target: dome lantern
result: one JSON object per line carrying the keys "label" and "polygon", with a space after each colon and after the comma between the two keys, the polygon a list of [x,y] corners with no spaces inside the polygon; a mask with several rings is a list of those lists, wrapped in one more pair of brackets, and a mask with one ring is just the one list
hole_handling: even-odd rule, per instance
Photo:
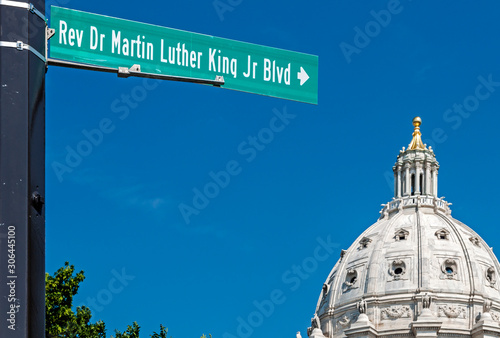
{"label": "dome lantern", "polygon": [[421,137],[420,126],[422,122],[420,117],[414,117],[413,122],[414,128],[413,137],[407,149],[403,148],[398,156],[396,163],[393,168],[394,176],[394,197],[399,198],[407,196],[413,196],[424,195],[437,197],[437,177],[439,166],[434,154],[432,147],[427,148],[422,142]]}

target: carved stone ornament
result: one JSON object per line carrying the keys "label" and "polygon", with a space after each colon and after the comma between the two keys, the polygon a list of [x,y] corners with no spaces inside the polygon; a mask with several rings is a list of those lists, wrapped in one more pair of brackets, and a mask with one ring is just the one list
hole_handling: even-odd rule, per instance
{"label": "carved stone ornament", "polygon": [[480,241],[478,237],[470,237],[469,240],[475,245],[479,247],[480,247]]}
{"label": "carved stone ornament", "polygon": [[424,309],[429,308],[430,308],[430,304],[432,300],[430,296],[427,293],[423,296],[422,301],[423,307]]}
{"label": "carved stone ornament", "polygon": [[321,328],[321,325],[320,320],[316,312],[313,317],[311,319],[311,328]]}
{"label": "carved stone ornament", "polygon": [[439,240],[449,240],[449,234],[450,234],[448,230],[444,228],[437,231],[436,231],[435,235],[438,239]]}
{"label": "carved stone ornament", "polygon": [[340,255],[340,261],[342,261],[347,252],[347,250],[342,249]]}
{"label": "carved stone ornament", "polygon": [[496,273],[494,267],[489,267],[485,272],[485,278],[488,286],[493,287],[494,289],[497,280],[496,277]]}
{"label": "carved stone ornament", "polygon": [[347,270],[346,279],[344,283],[347,288],[348,289],[352,288],[356,283],[358,278],[358,274],[356,270],[351,268]]}
{"label": "carved stone ornament", "polygon": [[395,232],[395,237],[394,237],[396,241],[405,240],[407,240],[409,235],[409,233],[408,231],[403,229],[399,229],[399,230]]}
{"label": "carved stone ornament", "polygon": [[500,314],[498,312],[494,311],[489,311],[490,314],[493,320],[497,322],[500,322]]}
{"label": "carved stone ornament", "polygon": [[366,301],[362,298],[357,304],[357,308],[360,314],[365,314],[367,310],[367,306]]}
{"label": "carved stone ornament", "polygon": [[368,246],[372,241],[373,240],[367,237],[363,237],[365,238],[362,238],[360,242],[360,246],[359,249],[363,249],[368,247]]}
{"label": "carved stone ornament", "polygon": [[397,306],[392,306],[381,310],[381,316],[382,320],[392,320],[400,318],[411,318],[412,316],[411,310],[410,306],[404,305],[406,306],[399,305]]}
{"label": "carved stone ornament", "polygon": [[484,302],[483,307],[483,312],[485,313],[489,313],[491,309],[492,305],[492,301],[488,299],[487,298]]}
{"label": "carved stone ornament", "polygon": [[334,327],[334,333],[338,333],[339,332],[347,329],[350,328],[351,324],[356,322],[358,317],[358,314],[354,313],[349,313],[351,314],[345,314],[336,320]]}
{"label": "carved stone ornament", "polygon": [[464,307],[456,305],[442,305],[438,307],[438,317],[446,317],[454,319],[454,318],[465,319],[466,317],[466,311]]}
{"label": "carved stone ornament", "polygon": [[323,297],[325,297],[329,290],[330,286],[329,284],[324,283],[322,289],[323,293]]}
{"label": "carved stone ornament", "polygon": [[326,303],[327,297],[330,287],[330,285],[325,283],[323,284],[322,293],[322,298],[320,304],[320,309]]}
{"label": "carved stone ornament", "polygon": [[458,266],[455,260],[450,258],[449,258],[444,260],[444,261],[441,265],[442,274],[441,278],[448,279],[457,279],[457,276]]}
{"label": "carved stone ornament", "polygon": [[395,260],[390,264],[389,269],[389,273],[394,279],[395,280],[399,280],[406,272],[406,265],[404,261],[400,259],[396,260]]}
{"label": "carved stone ornament", "polygon": [[351,319],[345,315],[343,317],[339,319],[337,323],[343,328],[345,328],[349,326],[351,322]]}

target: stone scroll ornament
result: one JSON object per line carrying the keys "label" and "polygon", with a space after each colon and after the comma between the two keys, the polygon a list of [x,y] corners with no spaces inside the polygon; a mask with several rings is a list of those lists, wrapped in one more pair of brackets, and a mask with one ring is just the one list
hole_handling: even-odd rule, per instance
{"label": "stone scroll ornament", "polygon": [[499,313],[495,311],[492,310],[489,312],[493,320],[497,322],[500,322],[500,313]]}
{"label": "stone scroll ornament", "polygon": [[409,306],[404,306],[400,305],[398,306],[393,306],[386,308],[384,308],[381,312],[382,321],[383,320],[391,319],[406,318],[411,318],[411,310]]}
{"label": "stone scroll ornament", "polygon": [[465,319],[466,315],[466,311],[464,307],[459,306],[455,305],[443,305],[438,307],[438,316],[441,317],[456,318]]}
{"label": "stone scroll ornament", "polygon": [[334,329],[334,333],[337,333],[350,327],[351,324],[356,322],[358,318],[358,314],[354,313],[349,313],[351,314],[345,314],[339,318],[337,320]]}
{"label": "stone scroll ornament", "polygon": [[351,322],[351,319],[346,315],[345,314],[342,318],[338,319],[338,325],[339,323],[342,328],[348,327]]}

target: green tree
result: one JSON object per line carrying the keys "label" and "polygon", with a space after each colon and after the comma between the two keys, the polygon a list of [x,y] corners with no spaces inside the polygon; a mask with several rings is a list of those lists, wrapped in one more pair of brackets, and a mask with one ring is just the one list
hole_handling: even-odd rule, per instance
{"label": "green tree", "polygon": [[153,338],[169,338],[167,337],[168,333],[168,328],[166,328],[162,325],[160,323],[160,332],[159,334],[155,332],[150,336]]}
{"label": "green tree", "polygon": [[[92,315],[88,307],[82,306],[76,308],[76,313],[72,310],[73,296],[77,294],[80,284],[85,278],[83,270],[75,274],[75,268],[66,261],[64,266],[60,268],[51,277],[47,272],[45,278],[45,296],[46,318],[46,338],[106,338],[106,329],[103,321],[99,321],[95,323],[90,323]],[[115,338],[139,338],[140,326],[135,322],[122,333],[115,329]],[[168,329],[161,324],[159,333],[154,332],[150,337],[155,338],[168,338]],[[205,334],[200,338],[206,338]]]}
{"label": "green tree", "polygon": [[72,309],[73,296],[78,293],[79,284],[85,279],[83,270],[73,275],[76,269],[66,261],[65,265],[56,271],[52,277],[46,272],[45,281],[45,285],[46,293],[45,297],[46,315],[46,338],[53,338],[58,337],[67,338],[105,338],[105,325],[102,321],[92,324],[90,323],[91,315],[90,309],[84,306],[76,308],[76,314]]}
{"label": "green tree", "polygon": [[[126,331],[122,333],[120,331],[116,330],[115,329],[115,334],[116,334],[114,338],[139,338],[139,334],[140,328],[139,326],[135,321],[132,326],[128,326]],[[153,334],[149,337],[156,338],[167,338],[168,332],[168,328],[167,328],[160,324],[160,333],[153,332]],[[205,334],[200,338],[206,338]]]}
{"label": "green tree", "polygon": [[140,328],[136,321],[131,325],[133,326],[128,325],[127,330],[123,333],[122,334],[119,330],[115,330],[115,338],[139,338],[139,334]]}

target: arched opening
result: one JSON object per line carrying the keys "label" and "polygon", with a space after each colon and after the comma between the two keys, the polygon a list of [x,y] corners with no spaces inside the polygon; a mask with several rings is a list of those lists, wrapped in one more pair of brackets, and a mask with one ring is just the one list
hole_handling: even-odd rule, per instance
{"label": "arched opening", "polygon": [[419,176],[421,177],[419,177],[419,181],[420,193],[423,194],[424,192],[423,177],[423,176],[422,172]]}
{"label": "arched opening", "polygon": [[415,193],[415,175],[413,174],[411,174],[411,195],[414,195]]}

